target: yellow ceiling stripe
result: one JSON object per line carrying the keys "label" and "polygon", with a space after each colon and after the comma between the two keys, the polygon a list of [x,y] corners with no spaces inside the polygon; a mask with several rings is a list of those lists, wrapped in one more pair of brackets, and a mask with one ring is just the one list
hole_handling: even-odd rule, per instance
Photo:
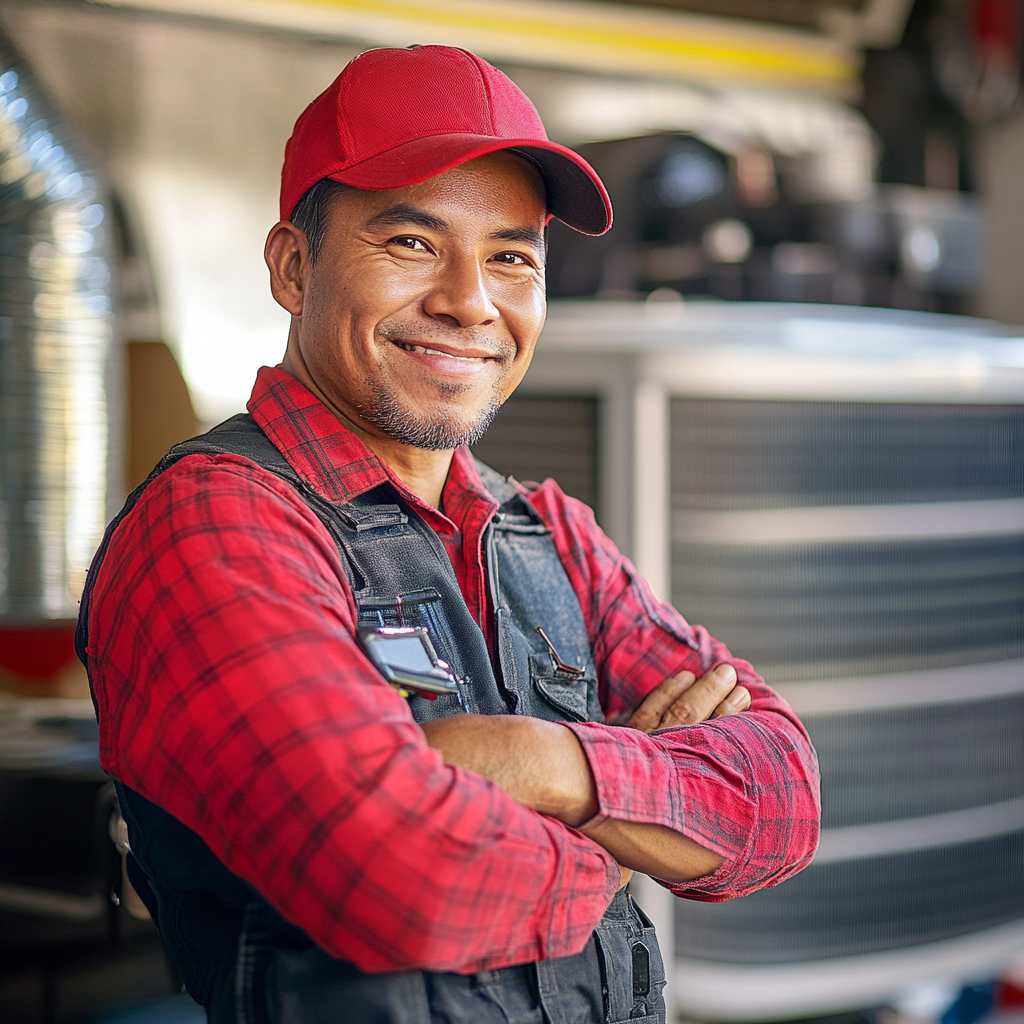
{"label": "yellow ceiling stripe", "polygon": [[446,42],[476,50],[493,59],[660,76],[759,82],[846,95],[856,91],[860,68],[858,56],[847,47],[819,35],[719,18],[597,3],[526,0],[248,0],[92,0],[103,3],[319,31],[391,45],[419,42]]}
{"label": "yellow ceiling stripe", "polygon": [[739,42],[728,40],[743,33],[707,33],[703,39],[693,29],[676,37],[622,28],[620,18],[605,27],[594,23],[602,20],[589,13],[573,21],[555,17],[542,18],[519,15],[511,2],[503,15],[490,14],[480,5],[475,9],[438,4],[414,4],[382,0],[288,0],[296,2],[363,12],[454,27],[475,29],[499,33],[516,33],[579,44],[587,43],[665,55],[685,61],[694,59],[728,65],[752,67],[793,77],[844,80],[857,76],[858,69],[855,63],[835,52],[823,52],[818,47],[785,45],[781,40]]}

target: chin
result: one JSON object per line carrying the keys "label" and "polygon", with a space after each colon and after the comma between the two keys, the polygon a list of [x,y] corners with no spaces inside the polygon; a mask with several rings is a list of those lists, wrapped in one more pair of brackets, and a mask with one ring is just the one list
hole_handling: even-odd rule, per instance
{"label": "chin", "polygon": [[427,450],[451,450],[476,443],[488,428],[500,405],[497,400],[485,401],[467,409],[466,405],[441,402],[402,400],[391,393],[375,389],[374,400],[364,418],[392,439],[411,446]]}

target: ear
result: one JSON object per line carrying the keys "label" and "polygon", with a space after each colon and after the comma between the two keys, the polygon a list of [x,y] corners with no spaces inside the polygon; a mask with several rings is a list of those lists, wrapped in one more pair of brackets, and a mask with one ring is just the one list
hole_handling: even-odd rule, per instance
{"label": "ear", "polygon": [[308,244],[304,233],[290,221],[280,221],[271,229],[265,247],[264,257],[270,272],[271,291],[276,301],[293,316],[301,316],[303,309],[304,286],[308,271]]}

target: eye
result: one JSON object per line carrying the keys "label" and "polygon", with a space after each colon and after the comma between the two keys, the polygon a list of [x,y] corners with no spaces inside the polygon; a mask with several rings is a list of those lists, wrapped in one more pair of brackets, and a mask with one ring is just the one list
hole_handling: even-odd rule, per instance
{"label": "eye", "polygon": [[491,257],[491,261],[507,266],[529,266],[527,259],[520,254],[511,252],[503,252]]}
{"label": "eye", "polygon": [[394,244],[413,251],[430,253],[432,251],[428,245],[421,239],[413,236],[398,236],[389,240],[388,244]]}

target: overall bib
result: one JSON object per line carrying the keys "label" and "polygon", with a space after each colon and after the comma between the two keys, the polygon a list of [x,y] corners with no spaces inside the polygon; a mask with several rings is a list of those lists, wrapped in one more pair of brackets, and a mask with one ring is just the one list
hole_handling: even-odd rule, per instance
{"label": "overall bib", "polygon": [[[624,891],[615,897],[581,954],[469,975],[424,971],[368,974],[323,952],[302,931],[284,920],[250,885],[227,870],[198,835],[132,789],[115,782],[130,841],[129,876],[150,909],[189,992],[206,1007],[212,1024],[491,1024],[579,1024],[632,1021],[664,1024],[664,968],[652,925]],[[595,667],[582,612],[549,533],[532,506],[501,475],[478,463],[485,486],[501,505],[485,536],[488,574],[495,616],[500,673],[494,673],[483,632],[470,615],[442,542],[388,483],[343,504],[331,504],[303,481],[251,419],[243,414],[171,450],[110,526],[93,564],[83,595],[77,643],[84,662],[90,593],[113,531],[152,480],[179,459],[194,453],[232,453],[247,458],[291,484],[337,542],[358,609],[360,625],[426,626],[439,655],[459,678],[466,710],[483,714],[520,714],[555,721],[601,721]],[[417,722],[462,713],[458,698],[447,696],[408,699]]]}

